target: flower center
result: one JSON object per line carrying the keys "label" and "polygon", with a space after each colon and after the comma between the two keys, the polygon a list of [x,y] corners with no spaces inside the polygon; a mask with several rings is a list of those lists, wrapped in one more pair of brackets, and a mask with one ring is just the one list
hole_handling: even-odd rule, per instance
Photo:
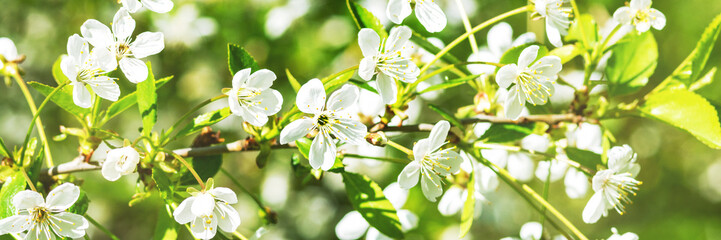
{"label": "flower center", "polygon": [[29,215],[33,216],[33,220],[38,223],[44,223],[49,217],[49,211],[47,208],[43,207],[36,207],[31,210],[31,214]]}
{"label": "flower center", "polygon": [[551,95],[550,88],[540,83],[539,75],[538,77],[537,74],[541,74],[542,72],[535,70],[526,69],[520,73],[517,79],[517,84],[519,85],[519,89],[525,93],[525,99],[534,104],[538,104],[533,99],[544,99],[542,103],[546,102],[545,98]]}
{"label": "flower center", "polygon": [[123,58],[126,54],[129,54],[129,45],[125,43],[119,43],[117,47],[116,56],[117,59],[119,60]]}
{"label": "flower center", "polygon": [[127,159],[127,156],[123,155],[117,162],[116,164],[118,168],[119,166],[121,169],[124,165]]}
{"label": "flower center", "polygon": [[327,115],[323,114],[319,116],[317,122],[318,126],[322,127],[329,123],[329,117]]}
{"label": "flower center", "polygon": [[631,195],[635,196],[638,189],[638,186],[642,184],[642,182],[637,180],[632,177],[630,173],[625,173],[621,174],[617,174],[611,175],[604,180],[602,186],[604,193],[606,199],[614,208],[621,216],[625,212],[625,208],[624,204],[632,204],[632,201],[629,196]]}

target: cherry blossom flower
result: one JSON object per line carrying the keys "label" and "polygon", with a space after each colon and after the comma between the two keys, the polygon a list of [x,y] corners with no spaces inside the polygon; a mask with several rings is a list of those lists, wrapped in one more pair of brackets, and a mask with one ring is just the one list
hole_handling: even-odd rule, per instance
{"label": "cherry blossom flower", "polygon": [[[338,223],[335,228],[336,236],[340,239],[357,239],[361,237],[365,234],[367,240],[393,239],[382,234],[375,228],[370,226],[369,224],[358,211],[351,211],[344,216]],[[408,197],[408,191],[401,188],[397,182],[395,182],[388,185],[383,191],[385,196],[396,210],[401,225],[401,229],[404,233],[417,227],[419,219],[413,212],[405,209],[401,209],[405,203]]]}
{"label": "cherry blossom flower", "polygon": [[124,9],[125,9],[131,13],[134,13],[144,6],[148,9],[154,12],[161,13],[167,13],[172,9],[174,5],[171,0],[120,0],[120,3],[122,3]]}
{"label": "cherry blossom flower", "polygon": [[114,181],[118,180],[121,176],[129,174],[135,171],[137,165],[140,161],[139,153],[132,147],[128,146],[121,148],[115,149],[108,151],[106,159],[103,163],[101,173],[106,179],[110,181]]}
{"label": "cherry blossom flower", "polygon": [[75,34],[69,37],[67,46],[68,56],[63,56],[61,63],[61,69],[65,76],[70,80],[73,87],[73,100],[76,105],[84,108],[88,108],[92,105],[93,101],[91,93],[87,88],[88,85],[93,91],[93,92],[102,98],[112,101],[116,101],[120,95],[120,90],[114,79],[103,75],[115,69],[116,63],[109,51],[96,48],[90,51],[87,41],[77,34]]}
{"label": "cherry blossom flower", "polygon": [[232,82],[232,89],[226,93],[228,96],[228,102],[232,113],[243,118],[246,122],[259,127],[265,125],[268,120],[268,116],[276,114],[282,107],[283,98],[279,91],[270,88],[277,76],[271,71],[266,69],[259,70],[251,74],[251,69],[247,68],[239,71],[234,76]]}
{"label": "cherry blossom flower", "polygon": [[550,43],[557,48],[562,46],[561,36],[567,35],[570,22],[571,12],[570,8],[562,7],[564,0],[535,0],[535,6],[536,12],[545,18],[546,33]]}
{"label": "cherry blossom flower", "polygon": [[174,218],[178,223],[183,224],[191,223],[190,230],[195,238],[206,239],[211,239],[217,234],[217,227],[226,232],[234,232],[241,222],[240,217],[236,209],[228,205],[237,203],[237,196],[231,189],[223,187],[214,188],[208,184],[210,190],[198,191],[191,191],[191,196],[182,201],[178,206],[173,213]]}
{"label": "cherry blossom flower", "polygon": [[628,25],[633,25],[640,34],[647,31],[652,27],[658,30],[660,30],[664,28],[666,24],[666,18],[664,14],[657,10],[650,7],[653,1],[649,0],[630,0],[630,6],[625,6],[621,7],[614,12],[613,18],[621,24]]}
{"label": "cherry blossom flower", "polygon": [[641,182],[634,179],[640,170],[640,165],[636,163],[637,156],[628,145],[614,147],[608,151],[608,169],[599,171],[594,176],[592,180],[592,187],[595,192],[584,209],[582,216],[585,223],[594,223],[598,221],[602,215],[606,217],[609,209],[615,209],[619,214],[623,214],[625,210],[624,204],[628,204],[632,202],[629,195],[635,195]]}
{"label": "cherry blossom flower", "polygon": [[[489,31],[487,37],[487,46],[480,47],[478,52],[472,53],[468,58],[468,62],[482,61],[489,62],[499,62],[503,54],[512,47],[520,46],[526,44],[531,43],[536,41],[536,35],[532,32],[523,33],[514,40],[513,37],[513,30],[510,24],[502,22],[493,26]],[[480,64],[472,64],[468,66],[468,70],[474,74],[482,74],[480,73],[492,74],[495,72],[496,66]]]}
{"label": "cherry blossom flower", "polygon": [[4,219],[0,220],[0,235],[11,233],[16,234],[26,232],[24,239],[29,240],[41,239],[48,240],[56,239],[56,235],[61,237],[78,238],[85,236],[89,223],[83,216],[65,211],[69,208],[78,200],[80,193],[80,189],[71,183],[63,183],[48,193],[47,200],[39,193],[34,191],[26,190],[17,193],[12,199],[12,205],[16,208],[15,215]]}
{"label": "cherry blossom flower", "polygon": [[377,33],[371,29],[367,28],[361,29],[358,34],[358,42],[364,56],[360,64],[358,72],[359,76],[365,80],[370,81],[376,74],[376,87],[385,104],[395,103],[397,91],[396,80],[411,83],[415,81],[420,73],[419,69],[411,59],[407,57],[403,57],[401,50],[403,50],[411,36],[412,32],[407,26],[398,26],[391,29],[389,36],[382,41]]}
{"label": "cherry blossom flower", "polygon": [[565,191],[568,197],[572,199],[577,199],[585,196],[587,192],[589,187],[588,178],[583,172],[579,171],[574,168],[569,168],[564,178]]}
{"label": "cherry blossom flower", "polygon": [[4,37],[0,38],[0,39],[0,55],[4,60],[0,61],[0,72],[4,71],[6,74],[11,72],[9,71],[14,71],[14,69],[10,69],[13,67],[8,67],[8,69],[4,69],[5,65],[10,66],[13,64],[6,64],[11,63],[19,61],[23,58],[19,55],[16,47],[14,43],[11,39]]}
{"label": "cherry blossom flower", "polygon": [[511,64],[503,66],[498,72],[496,76],[496,81],[500,87],[505,89],[514,84],[509,91],[506,99],[504,108],[506,117],[513,119],[518,119],[522,111],[526,101],[533,104],[545,104],[549,96],[554,93],[554,84],[562,67],[561,60],[558,56],[545,56],[538,60],[534,60],[537,58],[539,47],[534,45],[523,50],[519,57],[518,64]]}
{"label": "cherry blossom flower", "polygon": [[87,20],[81,27],[81,32],[84,38],[97,49],[107,49],[116,59],[113,64],[118,64],[128,80],[134,83],[138,83],[144,81],[148,75],[148,69],[145,63],[141,59],[158,53],[164,49],[164,35],[159,32],[144,32],[138,35],[133,42],[131,36],[135,28],[135,22],[126,9],[120,9],[115,15],[113,21],[112,30],[100,22],[94,19]]}
{"label": "cherry blossom flower", "polygon": [[283,128],[280,135],[280,144],[285,144],[299,139],[303,137],[317,129],[318,133],[312,142],[309,154],[310,165],[315,169],[328,170],[334,165],[337,151],[335,140],[331,135],[343,142],[353,145],[359,145],[365,143],[365,137],[367,133],[367,127],[361,123],[352,119],[346,109],[356,102],[359,92],[358,88],[352,85],[345,85],[331,95],[326,103],[326,93],[321,81],[313,78],[299,89],[296,100],[296,105],[302,112],[315,115],[311,118],[306,117],[294,121]]}
{"label": "cherry blossom flower", "polygon": [[625,233],[621,235],[621,233],[620,235],[615,227],[614,227],[612,228],[611,229],[611,230],[613,234],[606,240],[638,240],[639,238],[639,236],[637,234],[630,232]]}
{"label": "cherry blossom flower", "polygon": [[446,176],[459,170],[462,160],[459,154],[453,151],[453,148],[441,149],[445,142],[450,126],[449,122],[442,120],[437,123],[431,131],[429,137],[418,141],[413,148],[414,160],[407,165],[402,171],[398,177],[398,181],[401,187],[405,189],[409,189],[415,186],[420,179],[422,191],[428,200],[435,202],[437,198],[442,195],[441,177]]}
{"label": "cherry blossom flower", "polygon": [[[447,24],[447,19],[442,9],[432,0],[415,0],[415,10],[418,21],[425,27],[427,31],[432,33],[439,32],[444,29]],[[387,7],[387,17],[393,22],[400,25],[404,19],[409,16],[412,10],[411,7],[411,0],[389,0]]]}

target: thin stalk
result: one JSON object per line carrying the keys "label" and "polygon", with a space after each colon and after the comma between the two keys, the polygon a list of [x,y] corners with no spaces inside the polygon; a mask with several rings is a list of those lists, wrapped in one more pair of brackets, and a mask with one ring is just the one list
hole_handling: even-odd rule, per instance
{"label": "thin stalk", "polygon": [[236,231],[235,231],[231,234],[234,234],[232,235],[242,240],[248,240],[248,238],[247,238],[238,232]]}
{"label": "thin stalk", "polygon": [[255,202],[261,210],[265,211],[266,207],[258,197],[253,194],[248,190],[234,177],[226,170],[223,167],[219,170],[227,177],[239,188],[244,192],[250,196]]}
{"label": "thin stalk", "polygon": [[113,240],[119,240],[119,238],[98,222],[87,214],[84,214],[84,217],[92,224],[97,228],[103,232],[109,237]]}
{"label": "thin stalk", "polygon": [[[581,35],[581,40],[585,47],[588,47],[588,43],[586,41],[587,39],[585,38],[586,34],[585,33],[585,29],[583,28],[583,24],[577,23],[578,28]],[[573,9],[574,14],[576,17],[576,22],[581,15],[578,7],[575,0],[572,0],[570,1]]]}
{"label": "thin stalk", "polygon": [[[462,19],[466,32],[470,32],[471,31],[471,27],[469,19],[465,11],[465,9],[463,5],[461,0],[456,0],[456,4],[458,5],[458,9]],[[473,53],[477,53],[478,51],[478,46],[475,37],[472,33],[469,37],[469,42]]]}
{"label": "thin stalk", "polygon": [[370,159],[382,161],[397,163],[404,164],[410,163],[408,159],[393,158],[385,157],[380,157],[366,156],[355,154],[345,154],[342,156],[346,157],[362,159]]}
{"label": "thin stalk", "polygon": [[205,188],[205,184],[204,183],[198,174],[188,162],[182,157],[172,151],[167,151],[169,150],[162,149],[162,151],[173,156],[173,157],[177,159],[186,166],[191,173],[199,184],[201,188],[201,189],[206,190]]}
{"label": "thin stalk", "polygon": [[166,137],[168,136],[193,113],[197,111],[201,108],[215,101],[228,97],[227,95],[223,94],[206,100],[197,105],[187,112],[180,118],[168,129],[166,133]]}
{"label": "thin stalk", "polygon": [[502,67],[505,65],[503,64],[490,62],[480,61],[474,61],[470,62],[463,62],[454,64],[450,64],[440,68],[434,71],[419,78],[418,78],[417,82],[422,82],[433,76],[455,68],[457,66],[466,65],[481,64],[490,65],[498,67]]}
{"label": "thin stalk", "polygon": [[[36,105],[23,78],[17,72],[13,76],[21,90],[31,111],[33,115],[37,114],[37,110]],[[41,139],[44,143],[44,149],[48,167],[54,166],[54,164],[52,156],[43,123],[39,116],[36,121],[36,125],[38,126],[38,133]]]}
{"label": "thin stalk", "polygon": [[44,109],[45,106],[56,93],[64,87],[70,83],[70,81],[66,81],[57,87],[49,94],[46,97],[38,108],[31,121],[29,126],[22,146],[23,146],[23,151],[21,151],[20,162],[21,167],[22,165],[22,161],[24,157],[26,151],[26,147],[29,141],[29,139],[35,124],[34,124],[39,117],[40,112]]}
{"label": "thin stalk", "polygon": [[615,27],[604,40],[602,44],[597,46],[599,47],[595,50],[593,55],[592,53],[592,58],[593,56],[595,60],[596,59],[600,58],[599,54],[602,56],[605,51],[606,51],[606,47],[610,40],[618,31],[622,26],[623,25],[619,24],[615,26]]}
{"label": "thin stalk", "polygon": [[23,167],[20,167],[20,172],[22,172],[23,176],[30,187],[32,191],[33,191],[37,192],[36,188]]}
{"label": "thin stalk", "polygon": [[409,149],[401,145],[390,140],[388,140],[386,144],[397,149],[405,153],[410,156],[414,155],[413,154],[412,150]]}
{"label": "thin stalk", "polygon": [[346,73],[350,71],[353,71],[359,68],[359,65],[355,65],[355,66],[350,67],[341,71],[331,75],[323,79],[323,83],[327,83],[330,80],[338,77],[341,75]]}
{"label": "thin stalk", "polygon": [[101,101],[100,97],[96,94],[95,95],[93,98],[94,102],[93,101],[91,120],[91,125],[88,127],[92,127],[91,128],[96,126],[99,113],[100,109],[100,105]]}

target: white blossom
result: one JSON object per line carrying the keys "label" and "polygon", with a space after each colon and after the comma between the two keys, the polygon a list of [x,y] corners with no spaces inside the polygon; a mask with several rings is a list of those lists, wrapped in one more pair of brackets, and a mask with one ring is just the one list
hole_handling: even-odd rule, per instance
{"label": "white blossom", "polygon": [[562,46],[561,36],[567,35],[570,22],[571,12],[570,8],[562,7],[564,0],[535,0],[535,6],[536,12],[545,18],[546,33],[550,43],[557,48]]}
{"label": "white blossom", "polygon": [[237,203],[237,196],[231,189],[223,187],[213,188],[207,190],[191,193],[191,196],[182,201],[178,206],[173,213],[174,218],[178,223],[183,224],[190,223],[190,230],[195,238],[206,239],[210,239],[215,236],[218,228],[226,232],[234,232],[241,222],[240,217],[237,211],[229,205]]}
{"label": "white blossom", "polygon": [[73,100],[76,105],[85,108],[89,108],[93,102],[92,94],[87,88],[88,85],[93,91],[93,92],[102,98],[112,101],[116,101],[120,95],[120,90],[114,79],[103,75],[115,69],[117,63],[111,53],[105,49],[100,49],[96,48],[90,52],[88,42],[77,34],[75,34],[69,37],[67,46],[68,56],[63,56],[61,63],[61,69],[65,76],[70,80],[73,87]]}
{"label": "white blossom", "polygon": [[118,180],[121,176],[129,174],[135,171],[137,165],[140,161],[139,153],[132,147],[128,146],[121,148],[115,149],[108,151],[106,159],[103,163],[101,172],[104,178],[110,181],[114,181]]}
{"label": "white blossom", "polygon": [[641,182],[634,179],[640,170],[640,166],[636,162],[637,155],[633,151],[628,145],[614,147],[608,151],[608,169],[599,171],[594,176],[592,180],[592,187],[595,192],[584,209],[582,214],[584,222],[589,223],[594,223],[598,221],[601,216],[606,216],[609,209],[615,209],[619,214],[623,214],[625,210],[624,204],[628,204],[632,203],[629,195],[635,195]]}
{"label": "white blossom", "polygon": [[135,28],[136,23],[125,9],[120,9],[115,15],[113,21],[112,30],[100,22],[94,19],[87,20],[81,27],[81,32],[84,38],[97,49],[107,49],[115,58],[114,64],[118,64],[128,80],[134,83],[138,83],[144,81],[148,75],[148,69],[145,63],[141,59],[158,53],[164,49],[164,35],[159,32],[144,32],[138,35],[134,42],[131,36]]}
{"label": "white blossom", "polygon": [[301,87],[297,94],[296,105],[302,112],[315,115],[311,118],[306,117],[294,121],[283,128],[280,135],[280,143],[285,144],[299,139],[303,137],[317,129],[318,133],[312,142],[309,154],[310,165],[315,169],[328,170],[334,165],[337,151],[334,137],[341,141],[355,145],[365,143],[365,137],[367,133],[367,127],[361,123],[352,119],[346,109],[356,102],[359,92],[358,88],[352,85],[345,85],[331,95],[326,104],[326,93],[321,81],[317,79],[312,79]]}
{"label": "white blossom", "polygon": [[[547,161],[539,161],[535,171],[535,176],[540,180],[545,182],[547,179],[551,182],[554,182],[564,177],[568,168],[568,164],[566,162],[560,161],[556,159],[554,159]],[[549,167],[550,169],[550,178],[549,175]]]}
{"label": "white blossom", "polygon": [[63,183],[48,193],[47,199],[44,199],[40,193],[34,191],[26,190],[17,193],[12,199],[12,205],[16,208],[15,215],[4,219],[0,220],[0,235],[11,233],[16,234],[26,232],[24,240],[52,240],[56,239],[56,235],[61,237],[78,238],[85,236],[85,231],[89,226],[88,222],[83,216],[65,211],[72,206],[79,198],[80,190],[78,187],[70,183]]}
{"label": "white blossom", "polygon": [[2,72],[5,67],[5,63],[8,63],[18,61],[22,58],[21,57],[18,53],[17,49],[14,43],[11,39],[5,37],[1,37],[3,38],[0,38],[0,57],[1,55],[4,60],[0,62],[0,72],[1,70]]}
{"label": "white blossom", "polygon": [[[447,24],[446,16],[438,4],[436,4],[434,0],[415,0],[415,10],[418,21],[425,27],[427,31],[432,33],[439,32],[444,29]],[[393,22],[400,25],[404,19],[409,16],[412,10],[411,7],[411,0],[389,0],[387,7],[387,17]]]}
{"label": "white blossom", "polygon": [[265,125],[268,120],[268,116],[276,114],[282,107],[283,98],[279,91],[270,88],[277,76],[271,71],[266,69],[261,69],[251,74],[251,69],[247,68],[237,72],[232,79],[232,89],[226,93],[228,96],[228,102],[232,113],[243,118],[246,122],[259,127]]}
{"label": "white blossom", "polygon": [[168,45],[183,45],[191,48],[200,43],[203,38],[214,35],[217,31],[217,21],[210,17],[199,16],[199,11],[194,4],[185,4],[171,14],[153,15],[153,24],[155,29],[163,33],[166,41]]}
{"label": "white blossom", "polygon": [[144,6],[148,9],[154,12],[161,13],[167,13],[172,9],[174,5],[171,0],[120,0],[120,3],[122,3],[124,9],[125,9],[131,13],[134,13]]}
{"label": "white blossom", "polygon": [[621,24],[628,25],[633,25],[640,34],[647,31],[652,27],[658,30],[660,30],[664,28],[666,24],[666,18],[664,14],[657,10],[650,7],[653,1],[649,0],[630,0],[630,6],[625,6],[621,7],[614,12],[613,18]]}
{"label": "white blossom", "polygon": [[453,148],[441,149],[445,142],[450,126],[449,122],[442,120],[437,123],[431,131],[429,137],[418,141],[413,148],[413,152],[414,160],[407,165],[402,171],[398,177],[398,181],[401,187],[405,189],[409,189],[415,186],[420,179],[422,191],[428,200],[435,202],[437,197],[441,196],[443,190],[441,185],[442,177],[458,171],[462,160],[458,153],[454,152]]}
{"label": "white blossom", "polygon": [[358,72],[359,76],[365,80],[370,81],[376,73],[376,87],[385,104],[390,104],[395,103],[397,91],[396,80],[403,81],[409,83],[415,82],[420,72],[420,70],[409,57],[403,57],[401,50],[403,50],[412,35],[412,31],[407,26],[398,26],[391,29],[389,36],[382,41],[377,33],[371,29],[367,28],[361,29],[358,34],[358,42],[364,57],[361,61]]}
{"label": "white blossom", "polygon": [[630,232],[625,233],[621,235],[621,233],[620,235],[615,227],[614,227],[612,228],[611,229],[611,230],[613,234],[606,240],[638,240],[639,238],[639,236],[637,234]]}
{"label": "white blossom", "polygon": [[[369,224],[358,211],[351,211],[345,215],[338,223],[335,228],[336,237],[343,240],[348,239],[357,239],[361,237],[365,234],[367,240],[393,239],[382,234],[375,228],[370,226]],[[408,196],[408,191],[401,188],[397,182],[389,184],[382,192],[391,203],[395,209],[401,225],[401,229],[404,233],[417,227],[419,219],[413,212],[402,208],[406,201]]]}
{"label": "white blossom", "polygon": [[601,127],[599,125],[588,123],[581,123],[575,128],[569,130],[565,133],[568,143],[568,147],[575,147],[579,149],[591,151],[600,154],[603,152],[602,143],[602,136],[603,136]]}
{"label": "white blossom", "polygon": [[588,177],[583,172],[579,171],[574,168],[569,168],[564,178],[565,191],[569,198],[573,199],[577,199],[585,196],[588,190],[589,184]]}
{"label": "white blossom", "polygon": [[496,81],[501,88],[505,89],[514,84],[510,89],[504,104],[505,114],[507,118],[516,119],[520,116],[526,101],[533,104],[545,104],[549,96],[554,93],[554,84],[562,67],[561,60],[558,56],[545,56],[536,61],[538,53],[539,47],[534,45],[523,50],[519,57],[518,64],[511,64],[503,66],[498,72],[496,76]]}
{"label": "white blossom", "polygon": [[[493,26],[489,31],[487,37],[487,46],[482,46],[479,51],[471,54],[468,58],[468,62],[482,61],[498,63],[505,52],[511,48],[534,42],[536,41],[536,35],[532,32],[523,33],[514,40],[513,37],[513,30],[510,24],[502,22]],[[493,74],[497,66],[478,64],[472,64],[467,66],[469,71],[474,74],[479,74],[484,73],[489,74]]]}
{"label": "white blossom", "polygon": [[[489,168],[481,164],[474,158],[466,152],[461,151],[460,155],[463,161],[459,167],[464,171],[473,174],[474,181],[474,190],[473,192],[475,201],[473,214],[474,218],[479,218],[482,212],[483,203],[486,199],[482,193],[495,190],[499,183],[496,174]],[[468,189],[456,185],[452,185],[442,196],[438,204],[438,209],[441,215],[448,216],[454,215],[460,212],[463,208],[468,196]]]}

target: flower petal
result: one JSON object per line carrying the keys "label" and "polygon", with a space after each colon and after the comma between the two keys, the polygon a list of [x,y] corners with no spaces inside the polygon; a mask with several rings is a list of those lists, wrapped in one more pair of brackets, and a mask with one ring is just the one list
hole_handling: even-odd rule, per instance
{"label": "flower petal", "polygon": [[[90,63],[86,62],[83,62],[83,68],[88,69],[99,69],[105,72],[108,72],[116,69],[118,65],[118,62],[114,54],[109,50],[105,48],[99,48],[95,47],[91,52],[90,57]],[[96,73],[97,76],[101,73]]]}
{"label": "flower petal", "polygon": [[403,207],[403,206],[407,200],[408,196],[408,190],[401,188],[399,183],[398,182],[394,182],[390,184],[385,188],[384,187],[383,193],[388,200],[389,200],[395,209],[399,209]]}
{"label": "flower petal", "polygon": [[91,44],[96,47],[105,48],[112,46],[115,42],[111,31],[108,27],[97,20],[93,19],[90,19],[85,21],[81,27],[81,33],[84,39],[88,41]]}
{"label": "flower petal", "polygon": [[192,235],[196,238],[203,239],[212,239],[216,235],[217,231],[217,217],[213,216],[212,218],[208,217],[198,217],[193,220],[191,224],[191,231]]}
{"label": "flower petal", "polygon": [[305,136],[313,130],[316,123],[313,119],[309,118],[305,118],[303,119],[299,119],[292,122],[282,129],[280,136],[280,140],[281,144],[286,144],[297,140]]}
{"label": "flower petal", "polygon": [[418,161],[412,161],[406,165],[400,174],[399,174],[397,182],[401,188],[407,190],[412,188],[418,183],[421,170]]}
{"label": "flower petal", "polygon": [[639,33],[643,33],[649,30],[651,26],[651,23],[647,21],[641,21],[636,23],[636,29]]}
{"label": "flower petal", "polygon": [[409,83],[416,82],[417,78],[420,73],[420,70],[410,58],[391,58],[393,59],[388,59],[382,62],[383,66],[379,66],[378,68],[381,72],[390,77],[394,79],[403,81]]}
{"label": "flower petal", "polygon": [[358,87],[348,84],[346,84],[341,87],[341,89],[337,90],[330,95],[326,104],[327,106],[327,110],[334,111],[342,111],[356,103],[357,99],[358,99],[359,91]]}
{"label": "flower petal", "polygon": [[521,239],[526,239],[530,240],[541,239],[541,237],[543,233],[543,227],[540,223],[536,222],[528,222],[523,225],[520,230],[520,235]]}
{"label": "flower petal", "polygon": [[338,223],[335,227],[335,231],[336,235],[339,239],[357,239],[363,236],[369,228],[369,224],[358,211],[352,211],[343,216],[343,217]]}
{"label": "flower petal", "polygon": [[311,166],[315,169],[321,169],[325,171],[329,170],[333,166],[335,162],[336,156],[336,146],[334,140],[325,132],[320,132],[314,139],[311,144],[311,148],[309,154],[309,161]]}
{"label": "flower petal", "polygon": [[139,0],[121,0],[121,2],[124,8],[126,8],[130,13],[134,13],[138,11],[141,7],[142,9],[142,5]]}
{"label": "flower petal", "polygon": [[515,120],[519,118],[524,107],[526,102],[525,98],[525,94],[521,91],[519,89],[518,85],[514,85],[508,92],[506,99],[504,103],[504,109],[505,117],[511,119]]}
{"label": "flower petal", "polygon": [[398,217],[401,224],[401,228],[403,232],[409,231],[417,227],[418,226],[419,218],[412,212],[408,210],[404,209],[398,209],[397,212]]}
{"label": "flower petal", "polygon": [[129,57],[125,57],[119,61],[119,65],[121,69],[125,75],[128,80],[134,83],[138,83],[142,82],[146,80],[149,72],[147,65],[142,61],[136,58]]}
{"label": "flower petal", "polygon": [[80,192],[80,188],[71,183],[63,183],[49,192],[47,196],[46,202],[46,206],[51,209],[61,211],[67,209],[75,203],[79,197]]}
{"label": "flower petal", "polygon": [[164,34],[160,32],[143,32],[137,36],[135,41],[129,45],[130,50],[135,58],[144,58],[151,55],[154,55],[160,52],[164,49]]}
{"label": "flower petal", "polygon": [[537,57],[539,49],[539,45],[533,45],[524,49],[519,56],[518,63],[518,65],[517,65],[519,69],[524,69],[528,67]]}
{"label": "flower petal", "polygon": [[6,60],[11,61],[15,60],[18,58],[18,54],[17,49],[14,43],[11,39],[5,37],[1,37],[3,38],[0,38],[0,55],[4,55],[3,56]]}
{"label": "flower petal", "polygon": [[115,181],[119,179],[122,175],[121,172],[116,169],[117,160],[113,160],[109,159],[102,163],[104,164],[103,165],[101,171],[101,173],[105,179],[111,181]]}
{"label": "flower petal", "polygon": [[371,80],[374,74],[375,74],[376,66],[376,62],[373,57],[366,57],[361,60],[361,61],[359,65],[358,75],[363,79],[367,81]]}
{"label": "flower petal", "polygon": [[85,231],[89,226],[89,222],[82,216],[77,214],[66,212],[61,212],[56,214],[52,214],[50,217],[51,226],[55,233],[63,237],[78,238],[84,237],[86,233]]}
{"label": "flower petal", "polygon": [[430,140],[427,138],[423,139],[422,139],[415,143],[412,150],[414,158],[416,161],[420,161],[424,159],[428,153],[429,154],[431,151],[430,144]]}
{"label": "flower petal", "polygon": [[367,127],[363,124],[355,120],[345,118],[341,118],[336,120],[337,122],[331,126],[331,129],[336,138],[343,142],[355,145],[367,144],[365,140],[365,136],[367,135]]}
{"label": "flower petal", "polygon": [[465,200],[466,200],[463,195],[464,190],[454,185],[449,188],[443,195],[440,200],[437,207],[439,212],[444,216],[449,216],[454,215],[459,212],[463,207]]}
{"label": "flower petal", "polygon": [[619,8],[614,12],[613,17],[618,23],[623,24],[631,24],[631,22],[634,16],[633,17],[633,12],[630,7],[624,6]]}
{"label": "flower petal", "polygon": [[584,222],[590,224],[595,223],[599,220],[602,215],[605,215],[606,209],[606,205],[603,199],[603,192],[596,192],[590,199],[583,211],[582,216]]}
{"label": "flower petal", "polygon": [[449,122],[445,120],[441,120],[435,124],[430,133],[428,138],[429,140],[429,147],[430,151],[433,151],[438,149],[445,143],[446,139],[447,136],[450,129],[450,124]]}
{"label": "flower petal", "polygon": [[195,219],[196,217],[191,210],[191,206],[192,206],[196,198],[191,196],[182,201],[174,211],[173,214],[175,220],[180,224],[185,224]]}
{"label": "flower petal", "polygon": [[248,81],[246,82],[246,86],[249,87],[256,88],[262,90],[268,89],[273,83],[276,79],[276,75],[272,71],[265,69],[260,69],[250,75]]}
{"label": "flower petal", "polygon": [[[472,53],[468,58],[468,62],[476,62],[480,61],[487,62],[499,62],[500,55],[497,56],[493,53],[487,48],[481,48],[478,52]],[[482,64],[469,64],[467,66],[469,71],[474,74],[479,74],[484,73],[489,74],[493,74],[497,66]]]}
{"label": "flower petal", "polygon": [[651,6],[652,2],[651,0],[631,0],[630,3],[630,7],[635,10],[638,10],[647,9]]}
{"label": "flower petal", "polygon": [[438,174],[444,176],[460,171],[460,164],[462,163],[462,159],[460,155],[450,149],[444,149],[444,150],[431,154],[427,157],[442,165],[433,165],[432,170]]}
{"label": "flower petal", "polygon": [[112,31],[117,39],[125,39],[131,36],[135,28],[136,23],[134,19],[130,15],[127,9],[121,7],[115,15],[113,21],[112,27]]}
{"label": "flower petal", "polygon": [[439,32],[444,29],[447,23],[446,17],[442,9],[432,0],[417,0],[415,7],[416,16],[420,23],[425,27],[427,31],[432,33]]}
{"label": "flower petal", "polygon": [[508,155],[508,151],[501,149],[482,149],[481,151],[481,155],[486,159],[498,166],[498,167],[505,168],[505,167],[507,163]]}
{"label": "flower petal", "polygon": [[377,75],[376,81],[377,87],[378,92],[382,99],[385,104],[392,104],[396,102],[397,98],[397,87],[394,79],[383,73]]}
{"label": "flower petal", "polygon": [[145,7],[154,12],[160,13],[164,13],[168,12],[172,9],[174,5],[172,1],[170,0],[141,0],[142,3]]}
{"label": "flower petal", "polygon": [[86,81],[86,84],[90,86],[94,93],[103,98],[112,101],[117,101],[121,93],[119,87],[114,80],[106,76],[99,76]]}
{"label": "flower petal", "polygon": [[547,19],[546,22],[546,32],[550,43],[555,47],[561,47],[563,44],[561,38],[561,30],[560,30],[556,27],[552,25],[551,20]]}
{"label": "flower petal", "polygon": [[385,53],[389,53],[393,54],[401,51],[406,44],[410,38],[412,34],[412,30],[406,26],[401,25],[399,26],[393,27],[390,31],[389,35],[384,44]]}
{"label": "flower petal", "polygon": [[[77,34],[74,34],[68,38],[67,49],[68,55],[73,58],[75,65],[79,65],[86,61],[90,54],[88,43],[85,39],[81,37]],[[71,79],[75,79],[75,75],[73,75]]]}
{"label": "flower petal", "polygon": [[320,113],[324,108],[326,100],[326,95],[324,87],[321,81],[317,79],[312,79],[300,87],[296,99],[296,104],[299,109],[303,112],[313,114]]}
{"label": "flower petal", "polygon": [[439,175],[431,173],[423,173],[421,179],[421,187],[425,197],[431,202],[435,202],[438,197],[442,195],[443,191],[441,184],[441,179]]}
{"label": "flower petal", "polygon": [[86,88],[85,83],[78,82],[74,82],[70,84],[73,85],[73,100],[76,105],[83,108],[89,108],[92,104],[92,99],[90,91]]}
{"label": "flower petal", "polygon": [[224,187],[218,187],[212,189],[208,191],[212,196],[229,204],[233,204],[237,203],[237,196],[231,189]]}
{"label": "flower petal", "polygon": [[369,28],[364,28],[359,31],[358,36],[358,43],[364,57],[368,58],[369,57],[373,57],[378,55],[380,46],[380,38],[378,34],[373,30]]}
{"label": "flower petal", "polygon": [[388,19],[397,24],[400,24],[406,17],[410,15],[412,11],[410,1],[406,0],[389,0],[387,7],[386,12]]}
{"label": "flower petal", "polygon": [[212,195],[211,195],[207,193],[201,193],[197,195],[196,195],[192,205],[191,204],[191,209],[192,213],[196,216],[206,216],[211,215],[215,205],[215,200]]}
{"label": "flower petal", "polygon": [[574,168],[569,168],[564,179],[565,191],[569,198],[573,199],[577,199],[585,196],[589,186],[588,177],[584,173],[579,171]]}
{"label": "flower petal", "polygon": [[500,68],[500,69],[497,73],[495,78],[498,85],[502,88],[507,89],[511,84],[515,82],[518,76],[518,68],[516,64],[509,64]]}
{"label": "flower petal", "polygon": [[658,30],[662,30],[665,27],[666,23],[666,18],[664,14],[659,11],[655,9],[650,9],[649,12],[649,16],[651,20],[652,27]]}
{"label": "flower petal", "polygon": [[228,232],[233,232],[237,229],[241,222],[240,216],[236,209],[233,208],[226,203],[217,202],[215,211],[218,219],[218,225],[223,231]]}
{"label": "flower petal", "polygon": [[509,174],[518,180],[524,182],[532,180],[534,171],[534,163],[529,156],[523,153],[510,153],[508,159],[508,163],[507,167]]}
{"label": "flower petal", "polygon": [[0,220],[0,235],[3,235],[9,233],[17,234],[28,230],[33,224],[32,219],[26,215],[14,215]]}
{"label": "flower petal", "polygon": [[509,23],[504,22],[500,22],[492,27],[489,31],[487,41],[490,51],[499,56],[506,52],[511,46],[513,39],[513,30]]}
{"label": "flower petal", "polygon": [[12,198],[12,203],[16,210],[26,209],[30,209],[43,204],[44,200],[41,194],[37,192],[28,190],[23,191],[19,192]]}

